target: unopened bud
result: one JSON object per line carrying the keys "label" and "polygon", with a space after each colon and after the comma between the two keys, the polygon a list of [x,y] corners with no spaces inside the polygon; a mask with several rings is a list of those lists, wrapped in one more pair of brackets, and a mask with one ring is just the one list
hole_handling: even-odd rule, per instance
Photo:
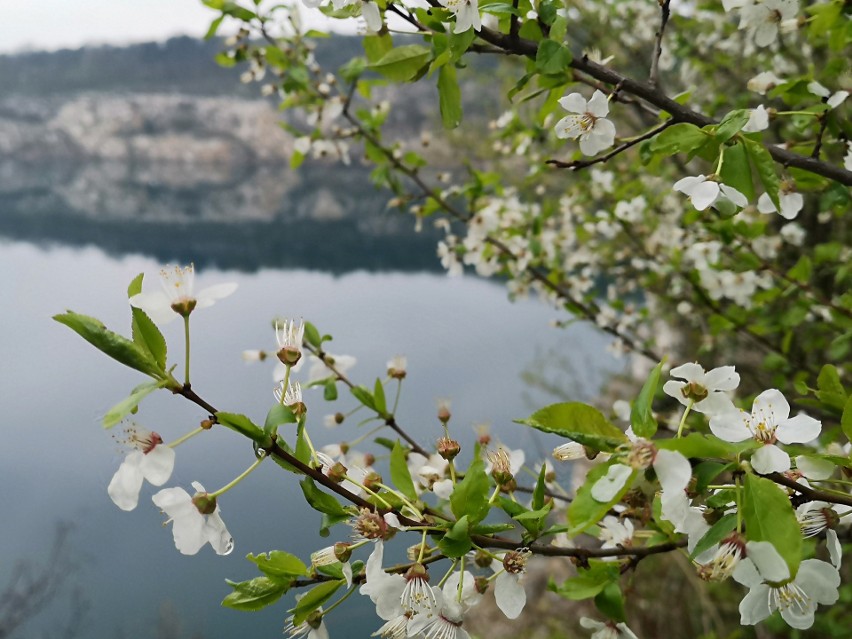
{"label": "unopened bud", "polygon": [[197,300],[193,299],[182,299],[171,304],[172,310],[183,317],[188,317],[197,305]]}
{"label": "unopened bud", "polygon": [[488,590],[489,584],[487,577],[483,576],[476,576],[474,582],[476,590],[479,594],[484,594]]}
{"label": "unopened bud", "polygon": [[375,462],[375,456],[371,453],[365,453],[364,456],[364,465],[367,466],[372,466]]}
{"label": "unopened bud", "polygon": [[213,427],[214,423],[215,423],[213,419],[207,418],[209,419],[205,419],[200,422],[200,427],[205,430],[209,430]]}
{"label": "unopened bud", "polygon": [[440,422],[445,425],[447,424],[451,417],[450,406],[449,401],[445,400],[441,400],[438,404],[438,409],[437,416]]}
{"label": "unopened bud", "polygon": [[492,562],[492,557],[486,552],[481,550],[477,550],[474,556],[474,561],[477,566],[481,568],[486,568],[490,566]]}
{"label": "unopened bud", "polygon": [[334,550],[334,554],[338,561],[342,563],[349,561],[352,553],[351,544],[346,542],[338,542],[333,545]]}
{"label": "unopened bud", "polygon": [[334,414],[334,422],[338,425],[342,424],[344,422],[345,418],[344,414],[340,412],[338,412]]}
{"label": "unopened bud", "polygon": [[277,355],[278,359],[284,364],[291,367],[296,365],[300,360],[302,356],[301,349],[291,346],[287,346],[278,350]]}

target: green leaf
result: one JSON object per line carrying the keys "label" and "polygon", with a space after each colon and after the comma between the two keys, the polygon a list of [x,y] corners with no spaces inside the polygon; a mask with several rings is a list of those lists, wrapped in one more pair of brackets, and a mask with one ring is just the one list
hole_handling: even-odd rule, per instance
{"label": "green leaf", "polygon": [[306,566],[298,557],[283,551],[276,550],[263,554],[263,553],[256,556],[251,553],[247,555],[246,559],[256,564],[261,571],[268,577],[277,578],[302,577],[308,575],[308,570]]}
{"label": "green leaf", "polygon": [[204,36],[204,40],[209,40],[215,36],[217,32],[219,27],[224,19],[225,15],[221,15],[215,19],[211,22],[210,26]]}
{"label": "green leaf", "polygon": [[822,367],[818,376],[817,383],[818,390],[815,394],[821,402],[839,411],[843,411],[846,404],[847,398],[846,392],[838,374],[836,367],[827,364]]}
{"label": "green leaf", "polygon": [[165,371],[167,356],[167,345],[165,339],[157,326],[141,308],[131,307],[132,317],[132,321],[131,328],[133,341],[148,353],[160,369]]}
{"label": "green leaf", "polygon": [[607,474],[609,467],[619,462],[612,460],[595,467],[588,473],[583,484],[578,490],[568,509],[568,522],[570,526],[569,535],[573,537],[585,531],[590,527],[598,523],[607,513],[623,496],[631,486],[638,472],[634,470],[620,491],[607,503],[600,502],[593,498],[591,494],[592,488],[597,481]]}
{"label": "green leaf", "polygon": [[470,524],[467,514],[459,519],[437,544],[446,557],[463,557],[473,546],[469,533]]}
{"label": "green leaf", "polygon": [[746,528],[745,533],[749,541],[769,541],[789,566],[791,576],[795,575],[801,560],[802,540],[802,533],[794,511],[786,494],[771,480],[747,473],[744,483],[743,500],[741,508]]}
{"label": "green leaf", "polygon": [[332,496],[320,490],[315,484],[312,478],[306,477],[299,482],[306,500],[311,507],[320,512],[335,516],[348,516],[348,513],[342,505]]}
{"label": "green leaf", "polygon": [[373,396],[368,389],[363,386],[354,386],[350,388],[351,394],[363,405],[372,410],[378,412],[375,400]]}
{"label": "green leaf", "polygon": [[774,160],[762,143],[748,138],[744,138],[745,147],[748,154],[766,193],[767,193],[777,210],[781,210],[779,198],[780,182],[776,170]]}
{"label": "green leaf", "polygon": [[341,586],[345,584],[345,580],[335,580],[321,583],[310,590],[297,602],[295,607],[291,611],[294,617],[293,622],[294,626],[298,626],[304,622],[310,615],[327,601]]}
{"label": "green leaf", "polygon": [[744,143],[739,142],[733,146],[723,147],[725,153],[720,176],[723,183],[736,189],[745,195],[749,201],[754,201],[755,195],[748,155],[746,151]]}
{"label": "green leaf", "polygon": [[336,380],[334,377],[330,377],[323,386],[323,395],[325,401],[334,401],[338,398],[338,393],[336,384]]}
{"label": "green leaf", "polygon": [[375,383],[373,396],[376,410],[383,418],[387,411],[385,394],[383,385],[381,379],[377,378]]}
{"label": "green leaf", "polygon": [[441,66],[439,72],[437,85],[439,94],[439,103],[440,111],[444,128],[451,129],[458,127],[462,119],[462,114],[461,94],[457,78],[456,69],[452,64]]}
{"label": "green leaf", "polygon": [[451,510],[458,519],[467,515],[472,525],[476,525],[485,518],[489,510],[488,500],[490,484],[488,476],[485,472],[485,465],[481,458],[477,458],[469,466],[462,481],[456,485],[450,497]]}
{"label": "green leaf", "polygon": [[263,576],[247,581],[237,583],[226,579],[226,583],[232,587],[233,591],[225,597],[221,603],[222,606],[243,611],[257,611],[275,602],[290,589],[290,580],[284,581]]}
{"label": "green leaf", "polygon": [[572,55],[570,50],[562,44],[553,40],[548,39],[540,42],[536,54],[535,67],[541,74],[552,74],[563,73],[569,68],[572,61]]}
{"label": "green leaf", "polygon": [[413,501],[417,501],[417,494],[407,465],[406,456],[406,451],[397,440],[394,445],[390,458],[390,468],[391,478],[396,489],[398,489],[404,496]]}
{"label": "green leaf", "polygon": [[134,388],[129,396],[111,408],[104,416],[102,422],[104,428],[110,428],[116,425],[127,415],[131,413],[135,413],[138,406],[142,399],[154,391],[165,386],[166,380],[155,381],[145,382]]}
{"label": "green leaf", "polygon": [[716,128],[715,137],[720,142],[726,142],[739,132],[748,121],[750,116],[750,109],[738,109],[730,112],[725,116]]}
{"label": "green leaf", "polygon": [[609,581],[604,587],[595,597],[594,601],[597,608],[608,618],[619,623],[626,622],[626,615],[624,607],[624,599],[620,588],[617,581]]}
{"label": "green leaf", "polygon": [[413,44],[393,48],[376,61],[370,64],[369,68],[396,82],[404,82],[414,79],[418,74],[428,63],[432,54],[431,49],[418,44]]}
{"label": "green leaf", "polygon": [[138,274],[131,282],[128,287],[127,291],[128,299],[142,292],[142,287],[144,276],[144,272]]}
{"label": "green leaf", "polygon": [[736,528],[737,518],[736,514],[729,514],[724,516],[711,527],[698,542],[690,555],[690,559],[693,559],[707,550],[719,544],[725,538]]}
{"label": "green leaf", "polygon": [[654,441],[658,448],[680,452],[687,458],[726,458],[753,447],[753,440],[749,440],[745,444],[732,444],[721,440],[713,435],[708,435],[697,433],[691,433],[687,436],[682,438],[674,438]]}
{"label": "green leaf", "polygon": [[218,412],[215,416],[218,423],[239,433],[251,439],[256,442],[262,447],[268,447],[272,444],[269,436],[245,415],[223,412]]}
{"label": "green leaf", "polygon": [[392,38],[388,32],[382,35],[373,34],[365,36],[362,40],[364,50],[368,62],[373,63],[379,60],[393,48]]}
{"label": "green leaf", "polygon": [[533,510],[539,510],[544,506],[545,502],[546,483],[547,465],[543,463],[533,492],[531,506]]}
{"label": "green leaf", "polygon": [[513,421],[527,425],[542,431],[557,434],[598,450],[610,452],[620,445],[628,441],[626,435],[619,429],[613,425],[594,407],[578,402],[569,402],[550,405],[534,413],[529,418]]}
{"label": "green leaf", "polygon": [[851,442],[852,440],[852,395],[847,400],[841,418],[841,427],[844,433]]}
{"label": "green leaf", "polygon": [[637,436],[645,438],[651,438],[656,433],[658,426],[652,410],[652,403],[658,387],[663,363],[661,362],[654,367],[640,392],[631,409],[630,420],[634,431]]}
{"label": "green leaf", "polygon": [[311,323],[306,321],[304,324],[305,329],[303,338],[305,342],[316,348],[320,348],[323,341],[317,328]]}
{"label": "green leaf", "polygon": [[578,569],[576,577],[567,580],[555,590],[560,595],[572,600],[581,600],[594,597],[603,590],[610,583],[617,582],[620,574],[618,563],[590,560],[588,569]]}
{"label": "green leaf", "polygon": [[270,409],[267,414],[264,425],[264,431],[269,434],[276,432],[279,425],[290,423],[297,423],[297,419],[292,410],[288,407],[279,403],[275,403]]}
{"label": "green leaf", "polygon": [[695,125],[687,123],[678,123],[667,128],[652,139],[650,143],[650,150],[664,155],[670,155],[683,152],[689,152],[701,146],[708,141],[709,136]]}
{"label": "green leaf", "polygon": [[84,339],[101,351],[122,364],[146,374],[156,379],[162,379],[166,374],[148,352],[132,341],[120,335],[109,330],[97,319],[70,311],[66,313],[55,315],[54,320],[69,327]]}

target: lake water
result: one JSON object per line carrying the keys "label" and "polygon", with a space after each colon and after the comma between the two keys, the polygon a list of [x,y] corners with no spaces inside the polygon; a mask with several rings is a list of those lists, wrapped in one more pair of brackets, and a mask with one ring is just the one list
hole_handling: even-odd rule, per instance
{"label": "lake water", "polygon": [[[240,287],[234,296],[193,315],[193,388],[221,410],[244,413],[261,422],[272,401],[271,365],[242,363],[243,349],[274,347],[270,319],[277,315],[303,317],[335,337],[327,350],[358,357],[351,378],[370,386],[392,356],[405,353],[410,364],[397,419],[425,446],[441,434],[434,416],[436,398],[452,398],[452,430],[470,452],[474,423],[491,423],[494,434],[508,445],[546,453],[554,442],[511,422],[559,399],[590,399],[608,375],[623,366],[604,352],[608,340],[586,324],[559,331],[548,326],[560,313],[533,299],[510,303],[501,284],[471,277],[449,278],[441,272],[434,251],[434,235],[415,236],[408,219],[390,216],[379,206],[353,214],[345,196],[334,220],[293,214],[304,205],[299,200],[261,221],[210,220],[190,196],[152,221],[71,209],[55,199],[18,196],[0,198],[0,405],[3,417],[0,427],[0,591],[19,560],[38,566],[47,558],[58,522],[74,525],[66,555],[75,566],[54,601],[19,629],[15,637],[56,636],[76,610],[85,610],[77,637],[184,638],[279,637],[293,594],[259,613],[241,613],[218,606],[229,590],[223,579],[244,580],[257,574],[244,555],[282,548],[308,559],[311,550],[349,534],[342,526],[323,542],[316,534],[320,516],[304,506],[295,478],[269,462],[219,501],[236,546],[231,556],[217,557],[208,546],[192,558],[179,554],[146,485],[136,511],[123,513],[110,502],[105,489],[124,454],[99,423],[101,415],[144,379],[104,356],[50,317],[67,308],[97,317],[116,331],[130,332],[125,290],[132,277],[144,271],[153,281],[162,262],[201,264],[198,286],[236,280]],[[168,486],[200,481],[211,491],[230,481],[253,461],[251,446],[230,431],[215,429],[178,448],[176,470]],[[195,427],[205,415],[199,408],[165,392],[147,398],[135,420],[171,440]],[[323,415],[355,406],[346,392],[331,406],[314,389],[306,394],[312,437],[317,445],[358,437],[354,421],[335,431],[322,426]],[[367,637],[381,622],[356,595],[327,621],[332,637]],[[164,328],[174,362],[182,351],[182,327],[176,322]],[[560,396],[523,380],[537,377],[559,389]]]}

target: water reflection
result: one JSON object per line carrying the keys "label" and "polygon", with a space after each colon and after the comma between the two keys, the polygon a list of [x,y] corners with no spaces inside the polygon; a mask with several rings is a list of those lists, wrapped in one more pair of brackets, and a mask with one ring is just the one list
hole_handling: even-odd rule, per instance
{"label": "water reflection", "polygon": [[428,226],[422,233],[412,232],[413,220],[387,209],[388,194],[371,187],[366,169],[315,164],[292,171],[281,165],[255,165],[109,162],[85,163],[58,162],[33,164],[9,159],[0,162],[0,237],[46,245],[56,243],[73,246],[96,245],[112,255],[139,253],[162,261],[191,260],[200,265],[251,271],[267,267],[297,267],[341,273],[357,269],[411,271],[440,270],[435,254],[436,232]]}

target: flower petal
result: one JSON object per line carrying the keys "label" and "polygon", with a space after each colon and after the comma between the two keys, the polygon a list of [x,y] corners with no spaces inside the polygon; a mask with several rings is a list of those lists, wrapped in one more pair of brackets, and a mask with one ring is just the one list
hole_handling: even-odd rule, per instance
{"label": "flower petal", "polygon": [[821,430],[821,422],[803,413],[800,413],[794,417],[786,420],[778,424],[775,433],[778,440],[785,444],[796,443],[806,443],[816,438],[819,434]]}
{"label": "flower petal", "polygon": [[709,427],[712,433],[717,437],[725,441],[732,442],[741,442],[753,436],[747,425],[745,419],[747,415],[743,411],[738,410],[730,412],[727,412],[711,416]]}
{"label": "flower petal", "polygon": [[[671,369],[670,374],[671,377],[682,379],[688,382],[697,382],[706,386],[705,377],[705,372],[702,366],[694,362],[689,362]],[[695,179],[697,178],[685,178],[679,182],[686,180]]]}
{"label": "flower petal", "polygon": [[719,185],[715,182],[709,181],[705,181],[693,188],[690,198],[696,210],[703,211],[714,203],[718,198],[720,190]]}
{"label": "flower petal", "polygon": [[741,625],[754,625],[767,618],[771,613],[769,606],[769,586],[761,584],[752,588],[746,595],[740,603],[739,610],[741,617]]}
{"label": "flower petal", "polygon": [[161,486],[169,479],[173,471],[175,459],[175,451],[168,446],[159,444],[155,446],[151,451],[144,455],[141,464],[141,471],[147,481],[155,486]]}
{"label": "flower petal", "polygon": [[734,366],[721,366],[713,369],[706,374],[704,380],[704,386],[710,390],[723,391],[730,391],[736,389],[740,382],[740,376],[736,371]]}
{"label": "flower petal", "polygon": [[517,576],[508,573],[504,571],[497,576],[494,591],[496,604],[508,619],[516,619],[521,613],[526,603],[526,593]]}
{"label": "flower petal", "polygon": [[568,111],[573,113],[584,114],[587,110],[587,103],[584,97],[579,93],[575,92],[561,98],[558,101],[561,106]]}
{"label": "flower petal", "polygon": [[609,109],[609,102],[606,95],[599,90],[595,90],[593,95],[586,105],[586,110],[597,118],[603,118],[608,115]]}
{"label": "flower petal", "polygon": [[688,459],[682,454],[676,451],[664,450],[658,450],[653,465],[655,471],[662,487],[663,492],[673,494],[684,491],[689,483],[692,475],[692,468]]}
{"label": "flower petal", "polygon": [[624,486],[633,472],[631,467],[621,464],[613,464],[608,470],[606,475],[602,477],[592,486],[591,495],[595,500],[604,503],[608,502],[613,499],[616,495]]}
{"label": "flower petal", "polygon": [[763,580],[771,582],[783,582],[790,578],[789,568],[784,560],[771,542],[763,541],[751,541],[747,543],[747,556],[754,564]]}
{"label": "flower petal", "polygon": [[830,563],[814,559],[803,560],[796,576],[795,583],[801,587],[807,595],[818,603],[826,605],[834,604],[839,598],[838,589],[841,581],[838,571]]}
{"label": "flower petal", "polygon": [[751,458],[751,464],[755,471],[760,474],[769,474],[773,472],[785,472],[791,468],[789,455],[774,444],[766,444],[756,451]]}
{"label": "flower petal", "polygon": [[108,485],[108,493],[113,502],[122,510],[131,511],[137,506],[139,494],[143,481],[143,473],[140,467],[144,454],[140,451],[134,451],[128,455],[119,467]]}
{"label": "flower petal", "polygon": [[199,292],[196,297],[197,304],[195,308],[205,308],[213,305],[216,301],[229,296],[235,292],[238,286],[238,283],[222,283],[204,289]]}
{"label": "flower petal", "polygon": [[142,309],[156,324],[166,324],[178,317],[177,313],[171,308],[171,300],[164,292],[156,291],[157,292],[140,293],[129,298],[130,305]]}

